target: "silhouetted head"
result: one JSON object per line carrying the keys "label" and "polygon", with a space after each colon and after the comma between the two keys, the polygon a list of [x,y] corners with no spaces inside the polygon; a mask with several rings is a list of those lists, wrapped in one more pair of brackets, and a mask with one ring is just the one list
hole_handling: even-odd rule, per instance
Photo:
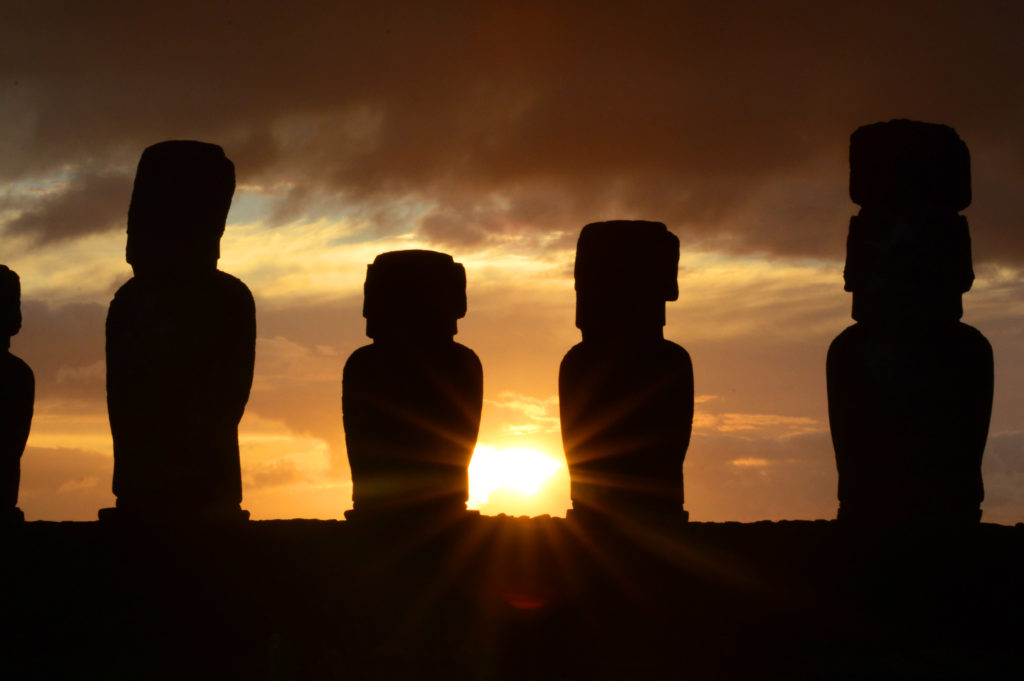
{"label": "silhouetted head", "polygon": [[850,196],[863,210],[851,221],[844,275],[846,290],[854,293],[853,317],[859,321],[874,319],[901,324],[926,320],[956,320],[962,316],[961,294],[970,289],[974,278],[969,231],[966,219],[957,213],[971,202],[969,152],[955,131],[948,126],[907,120],[895,120],[861,127],[852,134],[850,146]]}
{"label": "silhouetted head", "polygon": [[850,137],[850,197],[856,203],[864,207],[893,209],[898,212],[913,211],[923,206],[934,206],[957,213],[971,203],[970,159],[968,149],[953,128],[944,125],[899,119],[860,127]]}
{"label": "silhouetted head", "polygon": [[175,271],[215,269],[219,254],[219,240],[223,233],[235,186],[234,166],[218,145],[194,141],[166,141],[148,147],[143,153],[137,169],[128,217],[127,259],[138,276],[140,272],[162,275]]}
{"label": "silhouetted head", "polygon": [[576,324],[585,334],[591,331],[620,334],[632,331],[660,331],[665,322],[664,302],[678,299],[677,275],[679,254],[679,239],[660,222],[622,220],[587,224],[582,230],[578,241],[574,273],[577,297]]}
{"label": "silhouetted head", "polygon": [[457,333],[457,320],[465,316],[467,306],[465,269],[448,254],[424,250],[405,250],[385,253],[377,256],[372,264],[368,265],[365,285],[363,314],[367,321],[367,336],[376,339],[427,338],[450,338]]}
{"label": "silhouetted head", "polygon": [[17,334],[21,327],[22,319],[20,308],[20,280],[17,274],[4,265],[0,265],[0,337],[5,337],[9,340],[11,336]]}

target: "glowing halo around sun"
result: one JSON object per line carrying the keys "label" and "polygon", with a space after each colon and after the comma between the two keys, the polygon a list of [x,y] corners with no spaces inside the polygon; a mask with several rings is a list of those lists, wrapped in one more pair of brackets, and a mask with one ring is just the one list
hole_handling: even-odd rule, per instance
{"label": "glowing halo around sun", "polygon": [[498,448],[488,445],[477,445],[469,467],[469,481],[470,485],[468,509],[477,509],[488,501],[491,494],[499,490],[507,491],[525,497],[531,497],[537,494],[546,483],[564,463],[538,450],[520,447]]}

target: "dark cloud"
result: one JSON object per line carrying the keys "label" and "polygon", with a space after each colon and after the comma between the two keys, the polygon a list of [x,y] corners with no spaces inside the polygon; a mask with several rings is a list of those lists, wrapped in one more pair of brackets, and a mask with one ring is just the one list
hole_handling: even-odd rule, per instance
{"label": "dark cloud", "polygon": [[83,172],[75,175],[62,190],[58,190],[51,196],[46,195],[27,201],[20,201],[13,207],[21,209],[20,215],[7,223],[6,233],[13,235],[27,235],[39,244],[78,237],[124,227],[132,186],[132,179],[127,175],[116,173],[97,173]]}
{"label": "dark cloud", "polygon": [[[827,428],[827,400],[825,380],[825,358],[831,337],[817,334],[802,339],[785,341],[773,336],[772,329],[761,326],[736,339],[688,341],[685,327],[673,333],[691,355],[695,369],[695,386],[697,395],[713,395],[714,399],[698,406],[699,410],[713,414],[772,414],[810,417]],[[837,335],[844,327],[838,326],[832,336]]]}
{"label": "dark cloud", "polygon": [[[328,195],[351,204],[385,204],[400,197],[435,207],[422,229],[439,241],[472,245],[504,231],[574,231],[586,221],[622,215],[665,220],[688,241],[708,241],[729,249],[841,258],[841,237],[852,206],[845,197],[847,136],[860,124],[902,116],[948,123],[959,130],[976,157],[976,251],[980,258],[1021,261],[1024,246],[1016,234],[1024,140],[1022,73],[1024,57],[1019,35],[1024,7],[1010,3],[680,3],[636,2],[616,4],[524,2],[355,3],[271,5],[194,3],[171,12],[132,2],[101,12],[91,5],[40,2],[9,9],[0,34],[0,84],[9,92],[10,112],[0,136],[0,178],[18,179],[92,161],[130,168],[145,145],[165,138],[190,137],[221,142],[236,162],[242,183],[288,182],[303,189],[292,198]],[[294,205],[280,212],[281,220],[297,214]]]}
{"label": "dark cloud", "polygon": [[[371,341],[364,336],[360,297],[323,302],[297,302],[282,308],[258,298],[259,332],[255,381],[246,412],[283,424],[291,433],[316,437],[327,443],[330,449],[331,475],[348,476],[348,466],[341,417],[341,377],[345,359],[356,348]],[[252,471],[254,484],[271,485],[273,476],[286,476],[287,470]],[[281,479],[280,485],[293,480]]]}
{"label": "dark cloud", "polygon": [[23,325],[21,332],[12,339],[12,351],[26,361],[34,371],[36,379],[36,396],[38,403],[53,399],[90,405],[91,409],[105,409],[105,372],[103,367],[106,306],[101,304],[75,303],[52,307],[39,300],[22,300]]}

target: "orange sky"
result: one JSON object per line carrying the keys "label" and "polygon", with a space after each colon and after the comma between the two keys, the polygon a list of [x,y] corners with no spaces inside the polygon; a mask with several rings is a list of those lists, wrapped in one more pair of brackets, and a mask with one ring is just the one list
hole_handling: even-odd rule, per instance
{"label": "orange sky", "polygon": [[[996,396],[985,466],[985,520],[1024,521],[1024,244],[1017,232],[1024,205],[1024,50],[1019,39],[1024,7],[1000,3],[656,3],[463,3],[349,3],[338,9],[303,3],[254,10],[248,3],[195,3],[166,14],[130,2],[101,12],[80,3],[38,2],[0,9],[0,224],[4,262],[22,275],[24,328],[11,346],[37,373],[36,416],[24,461],[20,504],[29,519],[93,519],[97,508],[110,505],[111,443],[104,409],[103,322],[112,293],[131,275],[124,258],[124,228],[134,166],[144,146],[163,139],[190,138],[220,143],[237,167],[238,187],[222,246],[221,268],[245,280],[257,299],[258,339],[254,388],[241,429],[245,506],[257,517],[339,517],[351,503],[340,413],[340,375],[346,357],[367,340],[360,311],[365,265],[386,249],[421,247],[449,252],[468,269],[469,310],[456,339],[475,350],[485,366],[485,400],[480,445],[505,474],[505,487],[474,478],[483,512],[562,513],[569,498],[557,419],[557,368],[564,352],[577,341],[571,274],[575,237],[585,222],[617,218],[662,220],[681,238],[680,300],[669,304],[666,336],[687,348],[694,361],[697,401],[693,440],[684,465],[687,505],[694,521],[834,517],[836,479],[826,416],[824,357],[830,340],[852,321],[841,275],[848,218],[858,210],[846,197],[848,136],[858,125],[905,116],[954,126],[972,150],[974,202],[965,212],[971,225],[978,281],[965,299],[965,320],[987,334],[996,352]],[[537,456],[543,453],[561,463],[532,497],[515,475]]]}

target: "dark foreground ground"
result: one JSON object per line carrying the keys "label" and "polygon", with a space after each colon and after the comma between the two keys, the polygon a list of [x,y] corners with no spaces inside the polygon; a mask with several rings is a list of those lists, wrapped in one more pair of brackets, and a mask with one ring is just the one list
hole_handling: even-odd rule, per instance
{"label": "dark foreground ground", "polygon": [[93,523],[29,523],[2,532],[2,678],[113,678],[372,679],[379,678],[526,679],[996,678],[1024,679],[1024,528],[989,525],[956,531],[853,532],[829,522],[691,524],[660,531],[597,529],[564,520],[476,517],[445,526],[392,527],[330,521],[261,521],[235,527],[119,528]]}

